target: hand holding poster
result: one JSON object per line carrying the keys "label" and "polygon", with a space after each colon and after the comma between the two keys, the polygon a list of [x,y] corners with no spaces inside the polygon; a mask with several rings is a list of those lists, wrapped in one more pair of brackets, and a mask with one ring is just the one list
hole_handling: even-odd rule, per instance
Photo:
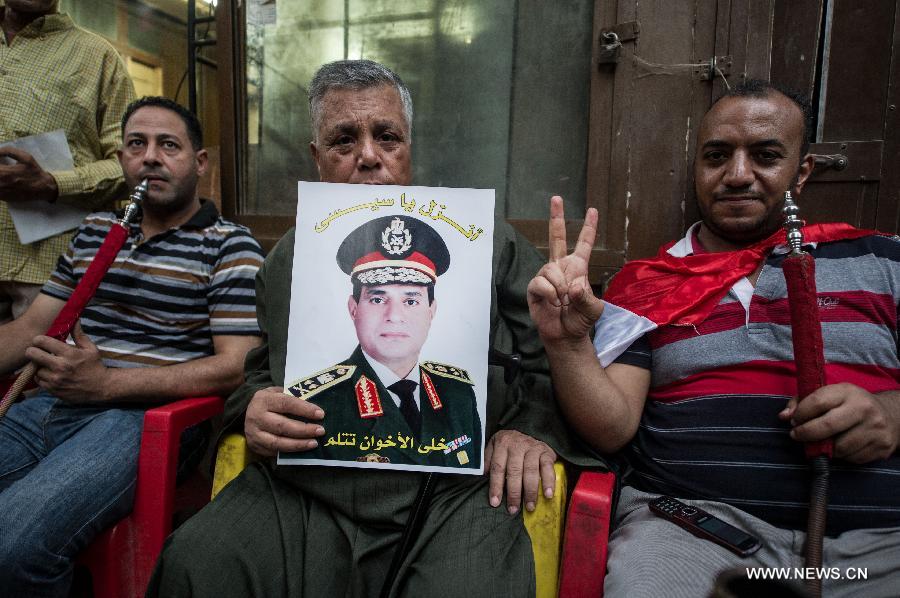
{"label": "hand holding poster", "polygon": [[314,464],[481,474],[482,469],[488,354],[494,192],[490,190],[300,183],[285,380],[286,392],[323,408],[325,433],[315,450],[279,455],[278,464]]}

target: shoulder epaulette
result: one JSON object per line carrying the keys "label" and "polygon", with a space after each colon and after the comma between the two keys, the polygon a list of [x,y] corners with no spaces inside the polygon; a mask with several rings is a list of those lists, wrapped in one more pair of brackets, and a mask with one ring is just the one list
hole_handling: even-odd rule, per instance
{"label": "shoulder epaulette", "polygon": [[308,377],[297,380],[287,387],[286,391],[294,396],[306,400],[319,393],[351,378],[357,366],[353,365],[336,365],[313,374]]}
{"label": "shoulder epaulette", "polygon": [[454,379],[472,385],[474,384],[467,371],[461,368],[454,366],[431,361],[421,363],[421,367],[428,372],[440,376]]}

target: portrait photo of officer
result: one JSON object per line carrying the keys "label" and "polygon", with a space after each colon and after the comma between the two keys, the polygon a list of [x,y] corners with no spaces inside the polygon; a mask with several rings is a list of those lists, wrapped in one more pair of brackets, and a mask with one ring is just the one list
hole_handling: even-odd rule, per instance
{"label": "portrait photo of officer", "polygon": [[339,269],[349,276],[353,290],[347,300],[347,310],[359,343],[346,360],[288,384],[287,392],[320,406],[326,415],[321,424],[326,431],[317,448],[303,453],[281,455],[286,458],[463,468],[480,468],[482,444],[482,427],[471,377],[464,368],[425,359],[420,354],[437,312],[436,288],[439,277],[450,268],[451,258],[445,241],[432,226],[413,216],[392,215],[369,220],[349,233],[338,248],[336,259]]}

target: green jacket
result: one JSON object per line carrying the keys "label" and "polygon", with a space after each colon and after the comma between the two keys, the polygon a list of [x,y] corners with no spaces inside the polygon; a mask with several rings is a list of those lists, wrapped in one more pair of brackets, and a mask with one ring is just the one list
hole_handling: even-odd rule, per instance
{"label": "green jacket", "polygon": [[325,413],[322,425],[327,432],[315,450],[281,456],[297,458],[371,462],[410,465],[479,468],[482,447],[481,428],[473,386],[465,371],[431,362],[420,364],[420,410],[422,417],[422,436],[417,439],[389,393],[358,346],[350,357],[339,364],[298,381],[286,390],[322,407]]}

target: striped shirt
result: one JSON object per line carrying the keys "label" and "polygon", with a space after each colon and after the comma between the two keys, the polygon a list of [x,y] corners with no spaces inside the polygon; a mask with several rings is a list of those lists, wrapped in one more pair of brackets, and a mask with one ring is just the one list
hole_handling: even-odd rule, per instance
{"label": "striped shirt", "polygon": [[[80,28],[66,14],[51,14],[37,19],[24,28],[7,44],[5,36],[0,33],[0,143],[27,136],[63,128],[73,158],[74,170],[50,172],[58,185],[58,202],[93,209],[112,207],[114,201],[126,197],[127,191],[115,153],[120,143],[120,121],[128,103],[135,99],[134,88],[121,59],[113,47],[99,36]],[[26,245],[20,243],[5,203],[0,200],[0,281],[42,284],[47,280],[60,254],[64,252],[71,237],[71,231]]]}
{"label": "striped shirt", "polygon": [[[138,367],[171,365],[214,354],[213,335],[259,335],[255,306],[255,275],[262,263],[262,250],[247,229],[222,219],[211,202],[206,201],[189,222],[144,240],[138,223],[130,226],[129,237],[81,317],[82,328],[98,347],[105,364],[110,367]],[[111,211],[91,214],[79,228],[42,292],[66,301],[84,273],[117,218]]]}
{"label": "striped shirt", "polygon": [[[800,444],[788,437],[789,425],[776,416],[797,392],[786,287],[781,265],[784,253],[768,257],[754,289],[746,278],[734,285],[705,322],[695,327],[662,326],[636,342],[617,360],[651,370],[651,387],[638,431],[626,452],[635,472],[630,481],[638,489],[690,498],[714,499],[731,504],[781,527],[805,529],[809,486],[809,467]],[[819,245],[811,251],[816,259],[816,278],[828,384],[850,382],[872,392],[900,389],[897,323],[900,294],[900,240],[873,236]],[[861,466],[834,461],[829,491],[828,534],[850,529],[900,526],[900,454]]]}

